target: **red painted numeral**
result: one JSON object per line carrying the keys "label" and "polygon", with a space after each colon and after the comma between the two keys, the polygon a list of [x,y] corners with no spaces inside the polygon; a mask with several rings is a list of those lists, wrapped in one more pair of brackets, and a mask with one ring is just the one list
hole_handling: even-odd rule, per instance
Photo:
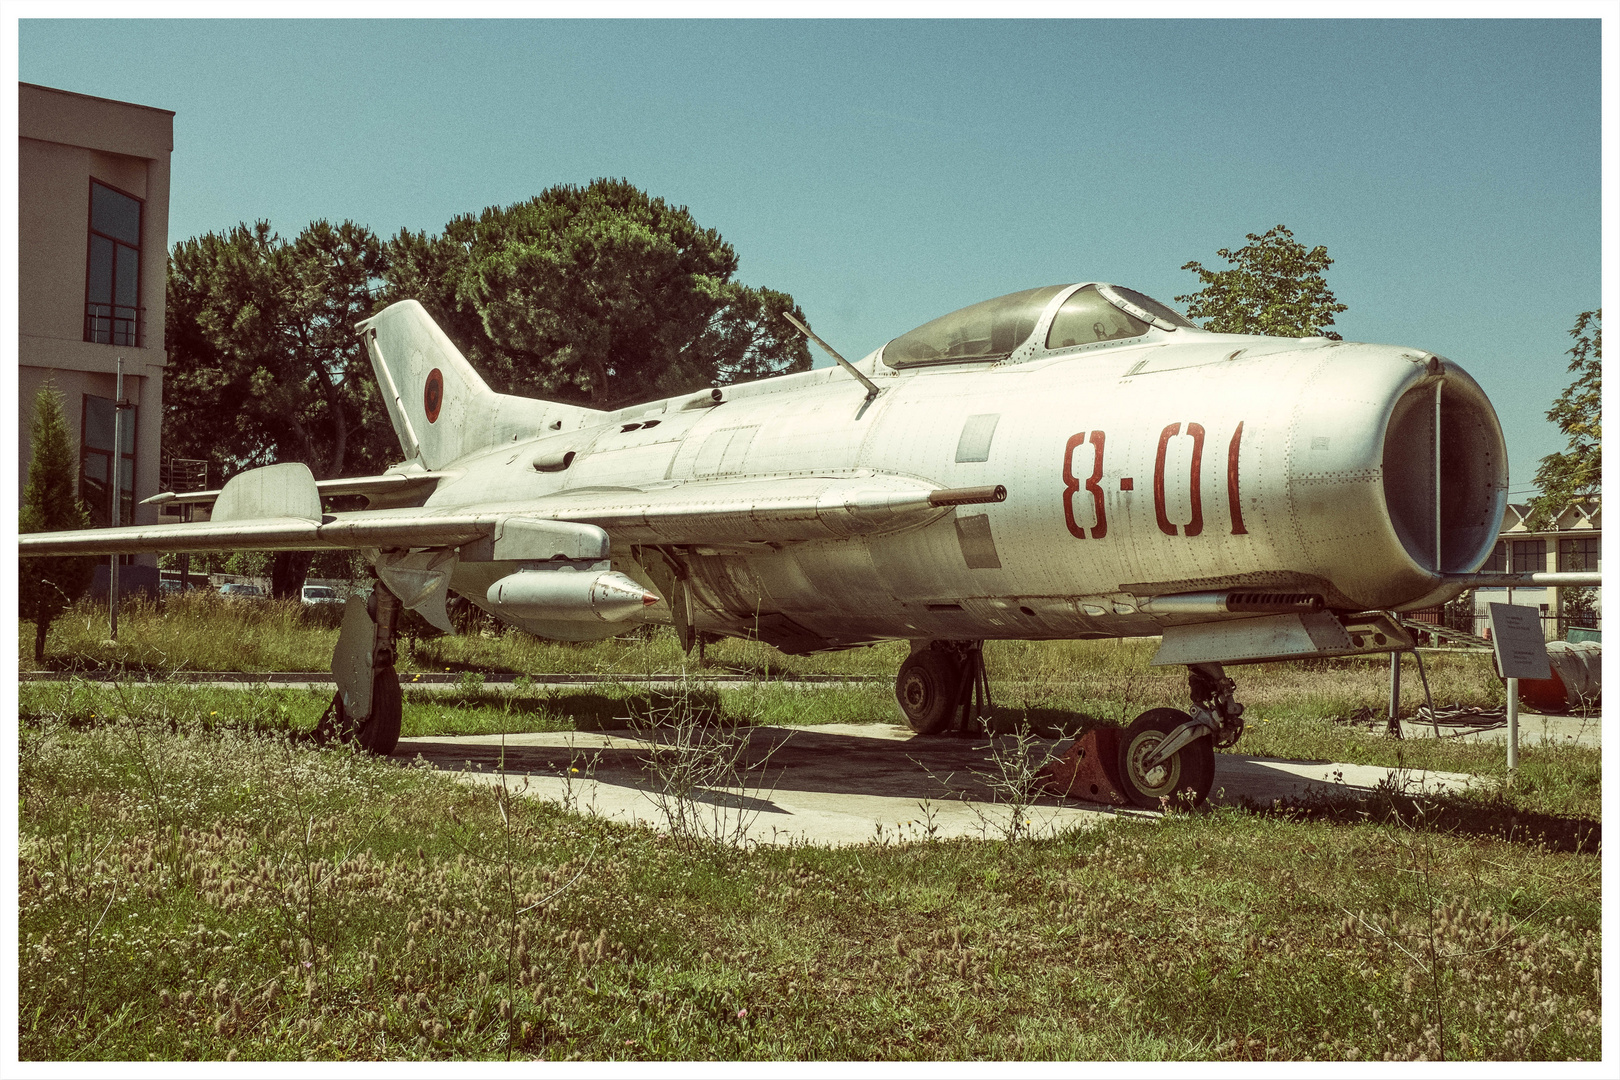
{"label": "red painted numeral", "polygon": [[1232,535],[1242,535],[1247,533],[1242,515],[1239,487],[1239,455],[1244,423],[1239,421],[1229,445],[1227,463],[1227,494],[1230,514]]}
{"label": "red painted numeral", "polygon": [[[1080,539],[1101,539],[1108,533],[1102,486],[1105,433],[1100,430],[1075,434],[1067,441],[1063,466],[1065,523],[1071,534]],[[1153,494],[1156,523],[1164,535],[1194,537],[1201,535],[1203,528],[1201,469],[1206,429],[1198,422],[1187,422],[1184,433],[1193,440],[1189,474],[1190,522],[1179,528],[1169,520],[1166,493],[1166,465],[1170,440],[1182,434],[1183,425],[1178,422],[1166,426],[1161,432],[1158,441],[1153,480]],[[1239,421],[1229,443],[1226,466],[1227,495],[1232,535],[1247,535],[1241,508],[1239,484],[1239,460],[1244,423]],[[1074,500],[1083,488],[1092,498],[1096,522],[1089,531],[1076,520]],[[1093,467],[1090,477],[1083,480],[1075,474],[1074,459],[1076,451],[1089,442],[1094,450]],[[1122,477],[1121,490],[1130,490],[1130,479]]]}
{"label": "red painted numeral", "polygon": [[[1080,539],[1088,538],[1086,529],[1077,522],[1074,511],[1074,498],[1081,487],[1081,482],[1074,472],[1074,457],[1076,449],[1088,441],[1088,432],[1081,432],[1071,437],[1066,444],[1063,469],[1064,489],[1063,502],[1066,525],[1073,536]],[[1096,522],[1089,533],[1092,540],[1106,537],[1107,525],[1103,494],[1100,485],[1103,469],[1105,435],[1104,431],[1091,431],[1089,441],[1094,449],[1093,473],[1084,482],[1084,488],[1092,496]]]}
{"label": "red painted numeral", "polygon": [[[1181,433],[1180,422],[1166,426],[1159,436],[1154,475],[1154,496],[1156,520],[1161,532],[1171,536],[1177,535],[1176,526],[1168,520],[1165,493],[1165,467],[1169,440]],[[1187,425],[1187,433],[1194,441],[1190,472],[1190,490],[1191,520],[1184,528],[1184,535],[1190,537],[1199,535],[1203,527],[1201,500],[1200,469],[1205,430],[1200,424],[1192,422]]]}

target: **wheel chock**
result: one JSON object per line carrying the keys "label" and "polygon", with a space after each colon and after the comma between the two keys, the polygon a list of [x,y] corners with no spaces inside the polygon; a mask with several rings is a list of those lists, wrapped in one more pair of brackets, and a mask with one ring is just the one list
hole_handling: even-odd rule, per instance
{"label": "wheel chock", "polygon": [[1109,727],[1094,729],[1075,741],[1068,751],[1047,765],[1041,772],[1042,786],[1051,793],[1088,802],[1120,806],[1130,805],[1130,801],[1122,792],[1117,773],[1119,729]]}

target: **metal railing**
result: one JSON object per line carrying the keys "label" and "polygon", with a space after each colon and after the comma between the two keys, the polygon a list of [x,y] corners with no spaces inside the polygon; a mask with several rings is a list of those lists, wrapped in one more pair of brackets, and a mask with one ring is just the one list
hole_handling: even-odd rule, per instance
{"label": "metal railing", "polygon": [[[1562,615],[1550,612],[1540,616],[1544,639],[1549,640],[1567,640],[1570,628],[1598,628],[1601,620],[1597,614],[1566,612]],[[1488,639],[1490,623],[1488,615],[1483,613],[1456,613],[1448,611],[1437,621],[1440,628],[1465,634],[1477,639]],[[1436,624],[1434,612],[1413,612],[1404,622],[1412,630],[1423,632],[1426,626]],[[1433,635],[1438,639],[1445,639],[1451,636],[1441,633]],[[1473,644],[1453,639],[1451,644]],[[1434,644],[1442,644],[1444,640],[1437,640]]]}
{"label": "metal railing", "polygon": [[144,308],[128,306],[87,302],[85,310],[84,339],[89,342],[135,347],[140,347],[144,320]]}

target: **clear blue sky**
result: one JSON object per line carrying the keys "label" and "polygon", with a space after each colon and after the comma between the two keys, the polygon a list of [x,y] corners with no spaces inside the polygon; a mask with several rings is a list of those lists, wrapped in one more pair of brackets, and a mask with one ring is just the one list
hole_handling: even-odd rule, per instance
{"label": "clear blue sky", "polygon": [[1588,21],[549,22],[136,22],[24,20],[19,26],[21,80],[175,110],[170,242],[263,217],[288,236],[315,218],[354,219],[380,232],[439,228],[455,214],[525,199],[552,185],[617,175],[690,210],[738,249],[743,281],[792,292],[823,336],[852,358],[952,308],[1025,287],[1090,278],[1118,281],[1168,301],[1197,285],[1180,266],[1282,222],[1336,259],[1327,280],[1348,309],[1335,327],[1349,339],[1423,346],[1463,363],[1491,394],[1507,431],[1514,490],[1526,488],[1539,458],[1565,444],[1543,413],[1568,381],[1565,353],[1576,314],[1600,305],[1600,27]]}

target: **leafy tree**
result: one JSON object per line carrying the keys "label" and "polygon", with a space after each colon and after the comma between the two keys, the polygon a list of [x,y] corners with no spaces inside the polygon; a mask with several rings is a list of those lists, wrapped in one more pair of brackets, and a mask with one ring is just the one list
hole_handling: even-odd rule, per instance
{"label": "leafy tree", "polygon": [[[166,335],[170,359],[166,380],[163,437],[166,450],[179,456],[210,459],[221,477],[264,464],[301,461],[319,478],[337,477],[346,470],[379,472],[397,450],[355,324],[373,311],[373,290],[387,265],[384,247],[370,230],[348,221],[335,226],[324,220],[314,222],[289,244],[262,222],[179,242],[171,253],[168,281]],[[272,588],[277,596],[295,595],[309,564],[308,553],[278,552],[272,570]]]}
{"label": "leafy tree", "polygon": [[556,186],[529,201],[454,218],[439,237],[403,231],[389,244],[388,299],[419,299],[497,389],[510,393],[571,399],[606,409],[638,398],[676,394],[704,386],[810,367],[808,344],[780,315],[785,311],[804,318],[789,295],[769,289],[752,289],[733,280],[738,256],[716,231],[699,226],[688,210],[649,196],[626,181],[599,179],[584,187]]}
{"label": "leafy tree", "polygon": [[1577,376],[1555,401],[1547,416],[1568,438],[1567,450],[1543,458],[1535,477],[1540,493],[1531,503],[1531,516],[1527,524],[1533,529],[1546,529],[1574,500],[1599,494],[1601,489],[1601,309],[1580,313],[1570,333],[1576,343],[1568,352],[1572,359],[1568,368]]}
{"label": "leafy tree", "polygon": [[1220,249],[1216,254],[1232,265],[1230,269],[1210,271],[1194,260],[1181,267],[1197,274],[1204,287],[1195,293],[1176,297],[1177,302],[1186,304],[1189,319],[1204,319],[1203,328],[1216,332],[1295,337],[1322,336],[1341,341],[1340,334],[1325,329],[1334,323],[1334,315],[1347,310],[1327,287],[1323,273],[1333,262],[1322,245],[1307,250],[1281,223],[1263,235],[1247,234],[1249,244],[1236,250]]}
{"label": "leafy tree", "polygon": [[1589,587],[1567,587],[1559,590],[1561,610],[1559,632],[1562,637],[1572,627],[1596,628],[1601,624],[1598,608],[1598,595],[1596,589]]}
{"label": "leafy tree", "polygon": [[[36,395],[31,435],[32,456],[19,517],[19,533],[83,529],[91,526],[90,515],[76,494],[76,462],[63,413],[63,396],[48,382]],[[19,573],[19,617],[35,622],[34,660],[42,664],[50,623],[87,590],[94,576],[94,557],[55,556],[21,559]]]}

